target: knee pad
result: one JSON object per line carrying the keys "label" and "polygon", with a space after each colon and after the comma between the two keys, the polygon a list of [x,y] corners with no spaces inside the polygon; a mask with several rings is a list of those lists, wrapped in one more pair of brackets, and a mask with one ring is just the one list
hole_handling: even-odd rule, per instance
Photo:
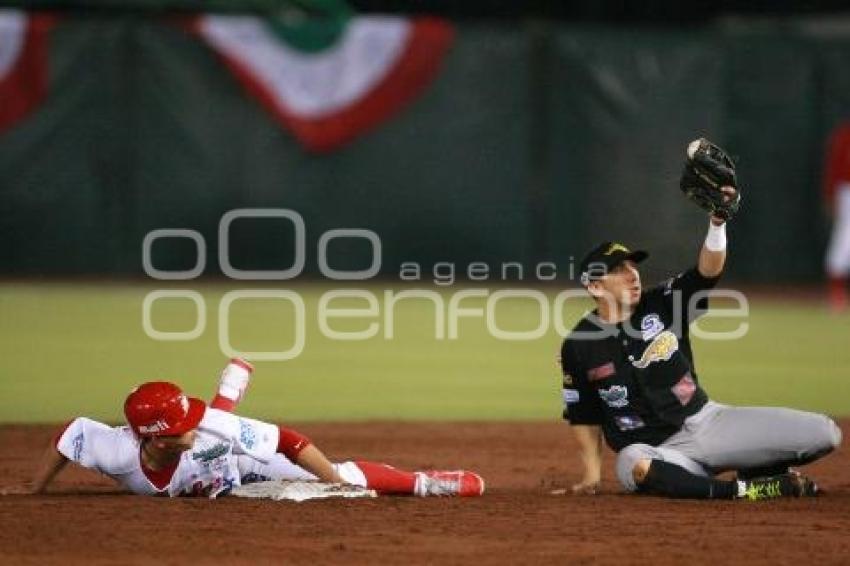
{"label": "knee pad", "polygon": [[645,459],[653,459],[659,457],[655,448],[646,444],[633,444],[624,448],[617,454],[616,467],[616,471],[617,477],[622,486],[629,492],[633,492],[637,490],[637,485],[634,479],[633,472],[634,468],[638,461]]}

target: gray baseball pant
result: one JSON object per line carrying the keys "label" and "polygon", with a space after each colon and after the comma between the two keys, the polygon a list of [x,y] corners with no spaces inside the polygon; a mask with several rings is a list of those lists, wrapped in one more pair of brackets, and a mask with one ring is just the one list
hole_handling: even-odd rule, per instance
{"label": "gray baseball pant", "polygon": [[696,475],[709,476],[728,470],[743,470],[776,466],[800,465],[814,461],[838,447],[843,435],[834,421],[825,415],[784,408],[756,407],[735,407],[709,401],[699,412],[686,419],[681,430],[657,446],[633,444],[622,449],[617,455],[616,466],[617,477],[626,490],[634,492],[637,488],[633,475],[633,469],[638,461],[644,459],[659,459],[679,466]]}

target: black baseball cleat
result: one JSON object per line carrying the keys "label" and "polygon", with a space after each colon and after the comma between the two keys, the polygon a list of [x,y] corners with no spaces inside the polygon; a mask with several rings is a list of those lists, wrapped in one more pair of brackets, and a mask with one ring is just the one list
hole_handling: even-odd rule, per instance
{"label": "black baseball cleat", "polygon": [[792,469],[793,470],[789,470],[789,475],[793,477],[797,483],[799,493],[795,496],[800,497],[817,497],[821,492],[815,481],[808,477],[803,475],[797,471]]}
{"label": "black baseball cleat", "polygon": [[814,497],[818,495],[819,491],[817,484],[812,480],[796,471],[791,470],[787,473],[773,476],[752,479],[745,482],[745,490],[740,498],[754,501],[787,497]]}

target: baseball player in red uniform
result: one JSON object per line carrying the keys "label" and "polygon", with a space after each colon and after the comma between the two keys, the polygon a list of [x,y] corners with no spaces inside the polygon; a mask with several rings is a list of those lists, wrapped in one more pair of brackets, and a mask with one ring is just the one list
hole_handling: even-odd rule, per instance
{"label": "baseball player in red uniform", "polygon": [[825,167],[824,187],[824,198],[833,219],[832,232],[825,259],[825,269],[828,280],[829,303],[832,310],[838,312],[848,310],[848,275],[850,275],[850,124],[843,124],[836,129],[830,139]]}
{"label": "baseball player in red uniform", "polygon": [[306,436],[292,429],[232,414],[247,387],[253,368],[245,360],[233,359],[222,373],[217,394],[209,406],[199,399],[186,396],[176,384],[160,381],[144,383],[132,391],[125,400],[124,409],[127,425],[114,427],[83,417],[72,420],[56,437],[45,453],[31,485],[3,490],[7,493],[42,493],[56,474],[69,462],[100,472],[135,494],[170,496],[204,496],[212,498],[228,493],[235,486],[256,481],[280,479],[301,480],[317,479],[325,482],[350,484],[372,489],[381,494],[399,494],[423,496],[478,496],[484,492],[484,480],[474,472],[433,470],[409,472],[385,464],[363,461],[332,463]]}

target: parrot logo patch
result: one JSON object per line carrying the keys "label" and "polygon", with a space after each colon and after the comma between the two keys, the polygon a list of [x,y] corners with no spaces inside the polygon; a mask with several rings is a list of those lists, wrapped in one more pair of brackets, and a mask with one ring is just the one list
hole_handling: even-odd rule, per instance
{"label": "parrot logo patch", "polygon": [[654,362],[669,360],[678,349],[678,340],[673,332],[667,330],[657,336],[644,351],[639,360],[632,360],[632,364],[637,368],[644,369]]}
{"label": "parrot logo patch", "polygon": [[628,390],[626,386],[618,385],[614,385],[606,389],[599,389],[598,392],[600,397],[612,408],[621,408],[628,405]]}

